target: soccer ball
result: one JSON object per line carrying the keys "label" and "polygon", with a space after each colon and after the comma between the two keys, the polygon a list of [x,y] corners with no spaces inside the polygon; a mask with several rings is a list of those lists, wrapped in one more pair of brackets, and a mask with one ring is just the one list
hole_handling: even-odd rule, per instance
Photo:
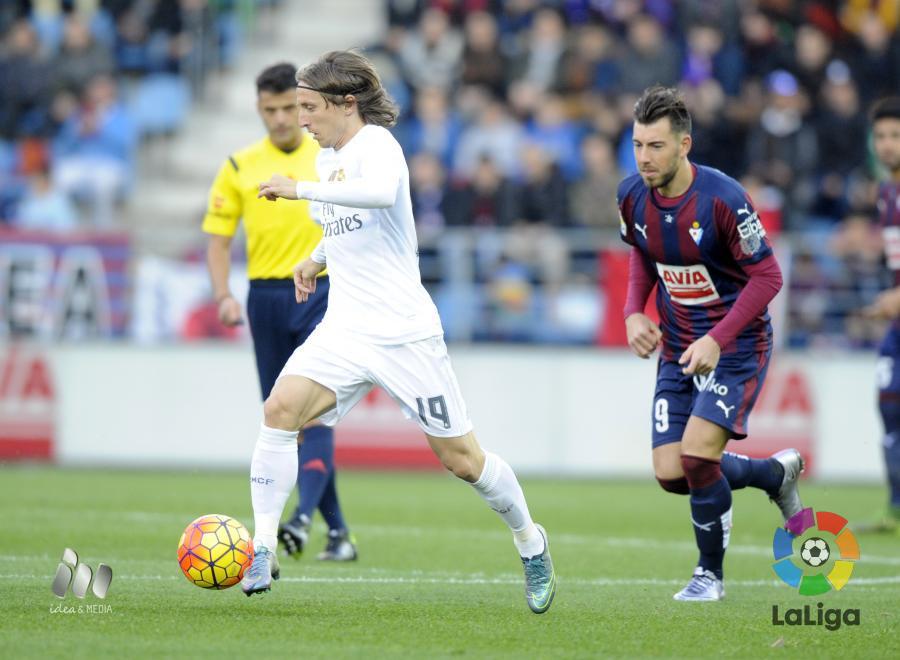
{"label": "soccer ball", "polygon": [[801,557],[804,562],[810,566],[815,567],[820,566],[826,562],[830,555],[829,547],[823,539],[819,538],[810,538],[803,542],[801,553]]}
{"label": "soccer ball", "polygon": [[187,579],[194,585],[208,589],[226,589],[240,582],[246,569],[250,566],[254,555],[252,540],[247,528],[238,521],[226,515],[210,514],[196,519],[187,526],[180,539],[177,552],[179,565]]}

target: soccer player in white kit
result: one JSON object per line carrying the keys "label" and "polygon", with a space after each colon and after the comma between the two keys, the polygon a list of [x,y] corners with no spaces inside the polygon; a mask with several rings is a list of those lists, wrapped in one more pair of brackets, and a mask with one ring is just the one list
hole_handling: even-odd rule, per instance
{"label": "soccer player in white kit", "polygon": [[323,238],[313,254],[294,268],[297,302],[304,302],[315,293],[316,275],[328,265],[331,282],[328,311],[309,339],[290,356],[264,406],[264,419],[251,464],[251,491],[255,522],[255,558],[241,584],[246,595],[268,591],[279,572],[276,549],[276,532],[283,509],[297,477],[297,431],[314,418],[333,426],[375,385],[382,387],[423,430],[431,447],[448,471],[469,483],[509,527],[524,566],[526,601],[535,614],[548,610],[557,586],[545,530],[531,520],[525,497],[513,471],[503,459],[479,447],[448,355],[437,310],[421,282],[407,166],[400,146],[386,127],[396,123],[397,109],[385,91],[372,63],[353,51],[333,51],[297,72],[299,121],[322,146],[316,164],[320,182],[298,181],[279,174],[259,186],[259,197],[310,200],[313,213],[323,227]]}

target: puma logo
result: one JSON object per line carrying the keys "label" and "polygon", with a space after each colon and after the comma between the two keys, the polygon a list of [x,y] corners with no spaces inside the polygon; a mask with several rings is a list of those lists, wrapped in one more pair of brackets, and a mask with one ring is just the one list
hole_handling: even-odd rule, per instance
{"label": "puma logo", "polygon": [[642,227],[642,225],[635,223],[634,225],[635,229],[641,233],[644,237],[645,241],[647,240],[647,228],[645,223]]}
{"label": "puma logo", "polygon": [[735,405],[727,406],[721,399],[716,401],[716,405],[722,409],[727,420],[729,418],[730,412],[734,409]]}

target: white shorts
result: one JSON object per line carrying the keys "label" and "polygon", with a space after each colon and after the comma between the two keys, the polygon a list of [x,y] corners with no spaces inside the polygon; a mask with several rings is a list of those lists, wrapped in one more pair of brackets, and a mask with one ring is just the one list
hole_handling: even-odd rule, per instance
{"label": "white shorts", "polygon": [[364,342],[351,335],[324,330],[320,324],[302,345],[296,349],[286,363],[279,376],[292,375],[304,376],[332,390],[336,396],[336,407],[319,417],[322,423],[332,427],[341,419],[377,384],[397,402],[408,419],[415,420],[425,433],[439,437],[459,437],[471,431],[472,427],[442,336],[396,345],[381,345]]}

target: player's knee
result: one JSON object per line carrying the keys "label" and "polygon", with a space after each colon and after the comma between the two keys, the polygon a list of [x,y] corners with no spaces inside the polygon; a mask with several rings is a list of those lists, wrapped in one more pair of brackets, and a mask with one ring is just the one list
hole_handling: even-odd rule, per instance
{"label": "player's knee", "polygon": [[682,468],[687,482],[691,490],[694,490],[707,487],[718,481],[722,476],[720,461],[701,457],[682,454],[681,459]]}
{"label": "player's knee", "polygon": [[472,483],[476,481],[480,475],[480,471],[477,468],[473,457],[467,454],[457,453],[440,456],[442,463],[446,469],[462,480]]}
{"label": "player's knee", "polygon": [[690,488],[688,484],[687,478],[683,476],[675,478],[663,478],[657,475],[656,478],[661,488],[668,492],[681,495],[686,495],[690,493]]}
{"label": "player's knee", "polygon": [[265,424],[273,428],[300,428],[307,420],[301,420],[299,413],[294,405],[275,390],[266,400],[264,404],[264,412]]}

